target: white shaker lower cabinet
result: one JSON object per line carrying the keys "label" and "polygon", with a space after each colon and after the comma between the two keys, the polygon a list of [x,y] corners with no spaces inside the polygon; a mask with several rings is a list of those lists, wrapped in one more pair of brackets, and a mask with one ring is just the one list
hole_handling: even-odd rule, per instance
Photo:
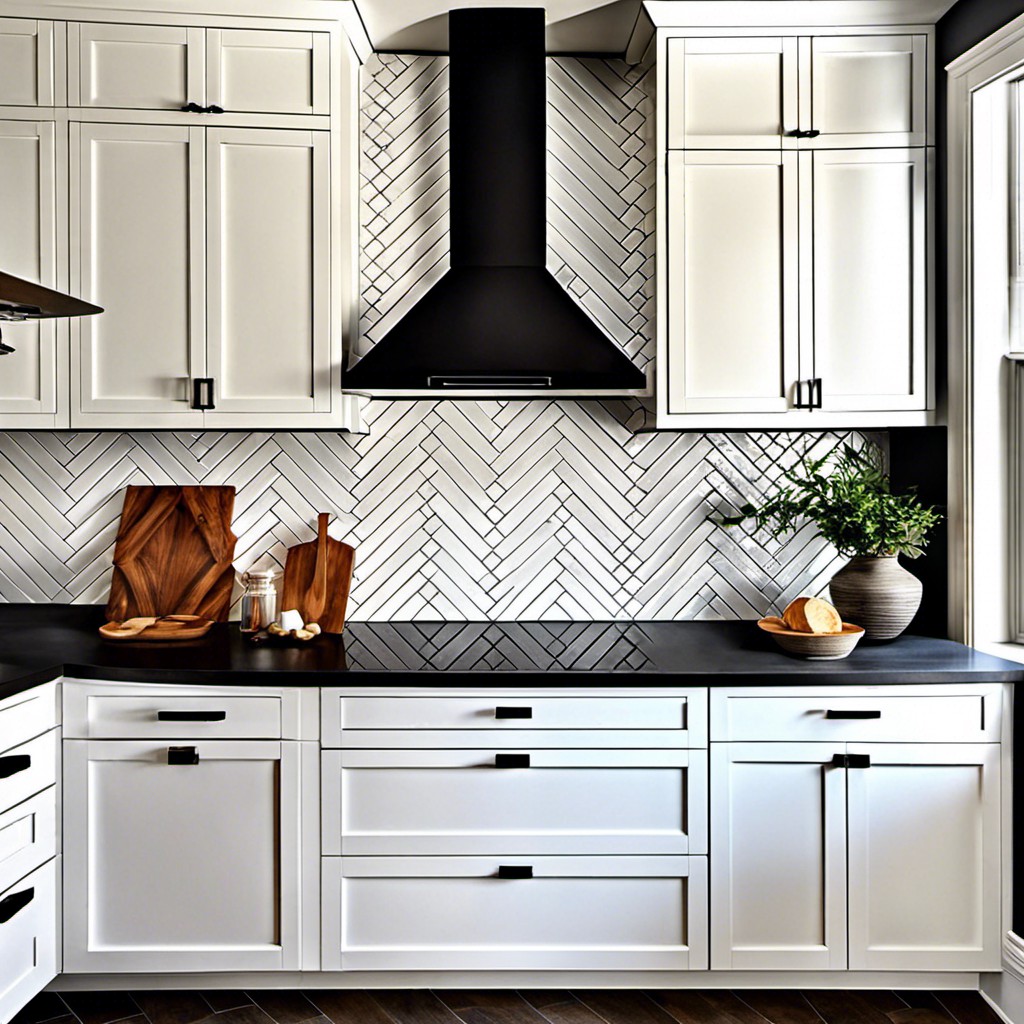
{"label": "white shaker lower cabinet", "polygon": [[711,848],[712,868],[711,915],[711,969],[845,969],[847,965],[845,841],[846,803],[844,771],[831,768],[832,753],[844,749],[839,745],[774,743],[720,743],[712,746]]}
{"label": "white shaker lower cabinet", "polygon": [[59,970],[57,893],[60,873],[56,778],[58,769],[59,725],[56,683],[48,683],[0,701],[0,1021],[8,1021],[56,976]]}
{"label": "white shaker lower cabinet", "polygon": [[[809,692],[801,688],[711,692],[711,969],[805,969],[998,971],[1000,960],[1000,743],[968,742],[980,732],[999,737],[998,688],[935,686]],[[785,743],[784,731],[799,730],[809,742]],[[922,742],[936,731],[961,742]],[[760,727],[759,742],[727,741],[738,734],[748,739]],[[947,714],[957,701],[962,713],[958,721]],[[985,698],[991,698],[988,717],[979,717]]]}
{"label": "white shaker lower cabinet", "polygon": [[700,857],[441,857],[324,858],[324,932],[322,962],[324,970],[613,970],[618,969],[681,970],[706,968],[707,861]]}
{"label": "white shaker lower cabinet", "polygon": [[203,971],[297,969],[300,965],[300,744],[266,740],[197,740],[65,740],[65,971],[74,972]]}

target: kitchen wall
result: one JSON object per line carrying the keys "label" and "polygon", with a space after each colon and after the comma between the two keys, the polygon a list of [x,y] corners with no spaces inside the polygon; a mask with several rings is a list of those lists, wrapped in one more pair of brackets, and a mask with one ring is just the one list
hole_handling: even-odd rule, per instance
{"label": "kitchen wall", "polygon": [[[359,548],[350,617],[355,620],[665,619],[757,617],[803,592],[820,593],[842,560],[807,528],[780,543],[742,529],[723,530],[706,521],[707,514],[762,495],[801,457],[864,440],[859,434],[699,434],[642,432],[650,417],[640,401],[374,401],[364,410],[371,433],[9,433],[0,437],[0,501],[6,525],[0,533],[0,597],[8,601],[105,602],[123,489],[128,484],[233,484],[236,489],[237,568],[281,565],[288,545],[311,539],[317,511],[336,513],[331,534]],[[642,367],[652,358],[653,158],[649,80],[619,61],[563,60],[549,61],[549,265],[576,299]],[[361,324],[369,345],[445,270],[447,257],[447,78],[444,58],[385,56],[366,66],[363,110]]]}

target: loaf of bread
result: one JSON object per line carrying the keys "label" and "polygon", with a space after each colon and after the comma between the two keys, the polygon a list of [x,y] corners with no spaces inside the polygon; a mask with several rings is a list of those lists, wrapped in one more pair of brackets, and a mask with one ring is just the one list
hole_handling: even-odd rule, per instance
{"label": "loaf of bread", "polygon": [[826,601],[813,597],[802,596],[793,600],[786,608],[782,617],[787,627],[792,631],[820,634],[833,634],[842,632],[842,619],[835,607]]}

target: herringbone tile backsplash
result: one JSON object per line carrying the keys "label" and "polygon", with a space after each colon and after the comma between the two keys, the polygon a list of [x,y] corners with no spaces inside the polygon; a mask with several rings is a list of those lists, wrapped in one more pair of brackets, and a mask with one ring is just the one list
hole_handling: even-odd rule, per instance
{"label": "herringbone tile backsplash", "polygon": [[369,435],[334,433],[8,433],[0,436],[0,595],[7,601],[104,602],[107,596],[113,544],[126,484],[234,484],[238,570],[282,563],[287,546],[312,538],[317,511],[336,513],[330,534],[357,547],[356,581],[351,596],[352,620],[672,619],[754,617],[803,592],[819,593],[841,561],[808,527],[780,544],[741,529],[723,530],[706,521],[706,514],[764,493],[803,453],[823,453],[852,435],[635,433],[645,416],[639,402],[558,401],[373,402],[366,407]]}
{"label": "herringbone tile backsplash", "polygon": [[[634,401],[372,402],[364,411],[371,433],[9,433],[0,437],[0,598],[9,601],[105,602],[113,547],[126,484],[234,484],[238,569],[281,565],[288,546],[311,539],[318,511],[336,513],[331,534],[358,547],[350,611],[352,620],[583,620],[753,617],[783,607],[793,595],[821,592],[841,560],[807,527],[781,544],[742,530],[724,531],[705,521],[707,514],[759,496],[805,453],[822,453],[856,435],[635,433],[646,421],[643,407]],[[650,98],[643,73],[615,60],[549,60],[549,267],[578,302],[642,368],[652,358],[653,244],[653,160]],[[363,85],[361,332],[364,346],[372,345],[447,268],[447,60],[387,55],[366,64]]]}

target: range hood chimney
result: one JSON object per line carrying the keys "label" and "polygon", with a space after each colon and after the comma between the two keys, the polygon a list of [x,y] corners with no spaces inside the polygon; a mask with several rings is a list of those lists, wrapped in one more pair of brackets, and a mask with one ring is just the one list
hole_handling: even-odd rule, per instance
{"label": "range hood chimney", "polygon": [[546,107],[545,14],[542,8],[457,9],[449,14],[450,150],[450,271],[345,376],[346,390],[429,390],[441,393],[497,388],[587,392],[643,390],[647,378],[546,270]]}

